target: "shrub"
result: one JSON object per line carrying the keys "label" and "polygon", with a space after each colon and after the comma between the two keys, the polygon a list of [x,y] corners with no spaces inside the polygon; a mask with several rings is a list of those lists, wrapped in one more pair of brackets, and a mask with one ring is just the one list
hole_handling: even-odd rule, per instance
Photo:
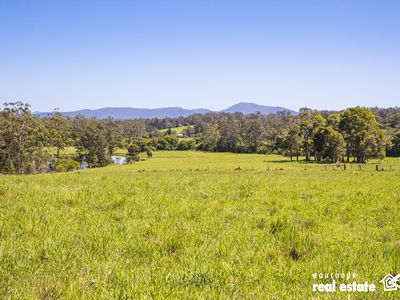
{"label": "shrub", "polygon": [[139,161],[140,159],[138,155],[139,154],[132,153],[134,154],[128,155],[126,156],[127,162],[128,163],[133,163]]}
{"label": "shrub", "polygon": [[177,150],[193,150],[195,146],[194,144],[194,140],[193,139],[189,139],[185,140],[186,139],[181,139],[180,141],[179,139],[177,146]]}
{"label": "shrub", "polygon": [[80,165],[78,161],[67,159],[58,159],[56,164],[55,167],[55,171],[58,172],[65,172],[75,170],[80,168]]}
{"label": "shrub", "polygon": [[262,145],[257,148],[257,153],[260,154],[268,154],[270,152],[268,146],[266,145]]}

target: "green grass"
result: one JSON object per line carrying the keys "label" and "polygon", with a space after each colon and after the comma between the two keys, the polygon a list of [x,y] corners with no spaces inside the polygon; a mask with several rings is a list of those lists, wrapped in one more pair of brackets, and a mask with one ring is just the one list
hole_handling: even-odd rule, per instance
{"label": "green grass", "polygon": [[115,166],[69,173],[20,176],[0,175],[0,299],[108,299],[145,298],[194,299],[198,298],[305,299],[324,297],[347,298],[347,294],[324,295],[312,292],[313,272],[356,272],[360,282],[369,281],[378,285],[375,294],[351,294],[351,299],[366,298],[396,298],[396,292],[385,294],[379,281],[388,273],[396,274],[400,272],[400,159],[389,159],[383,163],[394,165],[394,171],[375,172],[373,162],[364,170],[324,170],[324,165],[290,162],[285,157],[248,154],[178,152],[155,152],[153,158],[132,165]]}
{"label": "green grass", "polygon": [[[61,150],[60,151],[60,156],[62,157],[69,156],[73,156],[77,154],[76,148],[72,146],[68,146]],[[121,148],[117,148],[113,151],[115,151],[114,155],[123,155],[123,156],[127,154],[127,149]],[[57,152],[56,148],[54,147],[49,147],[45,149],[51,154],[56,154]]]}
{"label": "green grass", "polygon": [[182,133],[184,129],[188,128],[190,126],[179,126],[181,127],[177,127],[162,129],[158,131],[161,133],[163,133],[170,129],[172,129],[170,130],[176,134],[180,134]]}

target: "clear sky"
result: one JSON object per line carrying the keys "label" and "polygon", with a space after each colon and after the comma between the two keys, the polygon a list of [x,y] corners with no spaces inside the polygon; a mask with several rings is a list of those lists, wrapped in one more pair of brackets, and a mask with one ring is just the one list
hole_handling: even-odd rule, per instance
{"label": "clear sky", "polygon": [[383,107],[400,105],[400,0],[376,0],[241,0],[159,0],[109,0],[48,0],[0,0],[0,102],[18,100],[30,103],[34,111],[48,111],[58,107],[63,111],[111,106],[151,107],[180,106],[187,108],[202,107],[219,110],[241,101],[252,102],[265,105],[277,105],[295,109],[306,106],[317,109],[339,109],[354,105]]}

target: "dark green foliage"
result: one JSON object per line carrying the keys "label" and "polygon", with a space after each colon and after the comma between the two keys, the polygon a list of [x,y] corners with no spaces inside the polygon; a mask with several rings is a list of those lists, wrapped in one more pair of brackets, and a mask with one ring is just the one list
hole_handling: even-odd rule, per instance
{"label": "dark green foliage", "polygon": [[350,157],[354,157],[357,162],[364,162],[371,157],[380,157],[384,155],[382,153],[383,149],[383,132],[379,127],[374,115],[368,109],[357,107],[353,108],[349,108],[341,114],[341,120],[339,124],[339,127],[343,134],[346,142],[346,153],[347,161],[349,161]]}
{"label": "dark green foliage", "polygon": [[131,144],[128,148],[127,158],[127,162],[130,163],[137,161],[139,161],[139,156],[138,156],[141,151],[141,147],[139,145],[135,144]]}
{"label": "dark green foliage", "polygon": [[195,146],[194,140],[192,139],[181,139],[180,141],[179,139],[177,146],[177,150],[194,150]]}
{"label": "dark green foliage", "polygon": [[29,109],[29,105],[18,102],[15,103],[6,103],[4,111],[0,111],[0,171],[7,173],[17,173],[22,174],[27,173],[42,172],[47,169],[47,163],[49,156],[44,147],[48,144],[49,135],[48,130],[40,119],[33,117]]}
{"label": "dark green foliage", "polygon": [[91,167],[101,166],[106,165],[109,161],[110,156],[107,153],[108,145],[106,126],[100,121],[93,119],[87,119],[83,117],[78,117],[74,119],[74,125],[73,134],[75,141],[75,145],[77,152],[79,156],[82,161],[86,161]]}
{"label": "dark green foliage", "polygon": [[56,113],[50,114],[48,118],[44,119],[44,123],[48,131],[47,134],[48,134],[49,144],[57,149],[56,152],[57,157],[61,156],[60,155],[60,150],[64,149],[67,146],[73,145],[73,140],[71,139],[72,129],[72,124],[58,112],[54,112]]}
{"label": "dark green foliage", "polygon": [[393,136],[390,141],[387,147],[387,156],[395,157],[400,156],[400,131],[397,131]]}
{"label": "dark green foliage", "polygon": [[76,170],[80,168],[80,166],[79,162],[73,160],[67,159],[58,159],[55,166],[55,171],[58,172],[64,172]]}

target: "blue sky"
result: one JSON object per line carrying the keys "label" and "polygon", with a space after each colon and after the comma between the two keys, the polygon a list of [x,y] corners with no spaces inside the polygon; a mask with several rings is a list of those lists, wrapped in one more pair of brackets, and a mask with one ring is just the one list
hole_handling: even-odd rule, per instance
{"label": "blue sky", "polygon": [[219,110],[241,101],[298,109],[305,106],[318,109],[340,109],[354,105],[383,107],[400,105],[400,1],[376,0],[297,0],[231,1],[219,0],[176,0],[84,1],[0,0],[0,102],[18,100],[30,103],[34,111],[47,111],[57,107],[64,111],[85,108],[98,108],[108,106],[154,107],[179,106],[190,108],[204,107]]}

